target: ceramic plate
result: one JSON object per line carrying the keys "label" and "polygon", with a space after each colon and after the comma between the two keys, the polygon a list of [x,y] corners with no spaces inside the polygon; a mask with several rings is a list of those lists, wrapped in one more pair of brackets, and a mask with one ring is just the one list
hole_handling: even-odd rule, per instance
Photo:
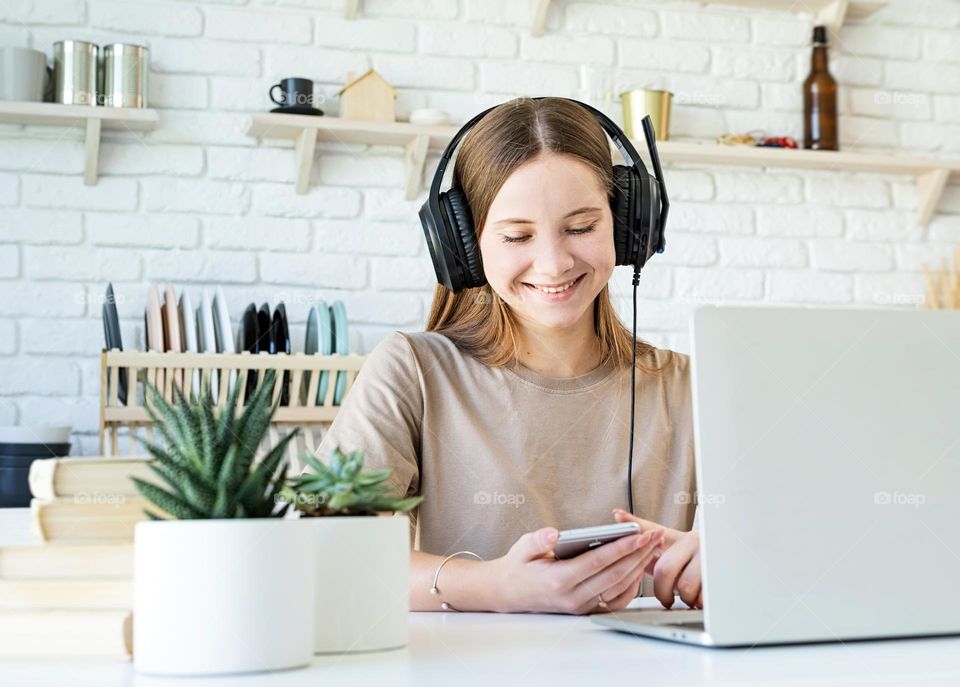
{"label": "ceramic plate", "polygon": [[[148,292],[147,316],[148,328],[146,337],[149,351],[161,352],[165,351],[165,328],[161,309],[159,293],[155,285],[150,285]],[[165,385],[165,375],[163,370],[158,370],[156,378],[156,384],[159,389],[163,389]]]}
{"label": "ceramic plate", "polygon": [[[180,321],[174,289],[168,283],[164,290],[164,300],[163,309],[167,335],[167,350],[171,352],[182,352],[182,334],[180,328]],[[174,373],[174,382],[180,389],[182,394],[185,388],[184,379],[184,373],[182,369],[176,369]]]}
{"label": "ceramic plate", "polygon": [[[334,351],[333,342],[333,322],[329,306],[322,299],[317,304],[318,320],[319,346],[319,352],[324,356],[332,355]],[[326,398],[330,381],[330,371],[322,371],[320,375],[317,403],[322,404]]]}
{"label": "ceramic plate", "polygon": [[[103,306],[103,313],[105,336],[108,350],[123,350],[122,341],[116,304],[112,283],[108,283]],[[126,368],[120,368],[118,377],[119,381],[118,397],[121,403],[126,404],[127,398],[127,373]]]}
{"label": "ceramic plate", "polygon": [[[212,300],[208,290],[204,289],[197,313],[198,333],[198,348],[205,353],[216,353],[217,349]],[[210,391],[215,402],[219,395],[219,386],[216,372],[212,371],[210,375]]]}
{"label": "ceramic plate", "polygon": [[272,319],[271,310],[268,303],[264,302],[261,306],[257,314],[258,336],[257,340],[259,351],[273,354],[276,352],[273,346],[272,325]]}
{"label": "ceramic plate", "polygon": [[270,112],[275,113],[303,114],[306,115],[321,116],[324,114],[322,110],[304,105],[299,106],[293,105],[295,106],[281,106],[270,110]]}
{"label": "ceramic plate", "polygon": [[257,326],[257,309],[255,303],[249,303],[243,314],[242,319],[240,332],[242,336],[238,340],[241,345],[241,350],[255,354],[259,352],[259,348],[257,342],[258,337]]}
{"label": "ceramic plate", "polygon": [[172,286],[167,285],[164,290],[164,299],[163,310],[166,322],[166,329],[168,333],[167,350],[171,352],[182,352],[182,338],[179,323],[179,316],[177,310],[176,297]]}
{"label": "ceramic plate", "polygon": [[290,354],[292,349],[291,345],[287,315],[284,303],[280,302],[274,311],[273,318],[273,331],[274,345],[277,353],[283,353]]}
{"label": "ceramic plate", "polygon": [[[181,295],[178,308],[179,320],[182,342],[182,350],[193,353],[199,352],[197,334],[197,324],[194,311],[187,290],[184,290]],[[192,374],[191,386],[193,398],[199,398],[200,392],[200,371],[195,369]]]}
{"label": "ceramic plate", "polygon": [[[344,304],[338,300],[331,307],[334,323],[335,345],[337,354],[342,355],[349,355],[349,343],[347,327],[348,326],[346,310]],[[340,405],[345,391],[347,373],[341,370],[337,375],[334,397],[334,405]]]}
{"label": "ceramic plate", "polygon": [[148,326],[147,337],[148,350],[152,351],[161,352],[165,350],[164,335],[164,328],[160,302],[159,292],[155,286],[151,285],[148,290],[147,321]]}
{"label": "ceramic plate", "polygon": [[[235,342],[230,320],[226,299],[221,287],[217,285],[213,302],[215,335],[217,340],[217,352],[224,353],[236,353]],[[237,374],[236,370],[231,370],[228,376],[229,380],[228,393],[232,392],[237,380]]]}
{"label": "ceramic plate", "polygon": [[[272,331],[273,349],[275,353],[291,354],[291,344],[285,306],[281,301],[274,311],[272,325]],[[280,405],[289,405],[289,383],[290,385],[289,372],[283,373],[280,401]]]}
{"label": "ceramic plate", "polygon": [[[258,353],[273,353],[272,346],[272,318],[269,304],[265,302],[256,313],[256,323],[257,321],[255,344]],[[255,391],[258,381],[258,374],[252,373],[247,377],[246,395],[248,399]]]}
{"label": "ceramic plate", "polygon": [[[317,308],[314,306],[309,310],[307,319],[304,346],[304,354],[309,355],[317,354],[318,346],[318,321]],[[306,405],[307,394],[311,380],[311,373],[305,370],[300,393],[300,404]]]}

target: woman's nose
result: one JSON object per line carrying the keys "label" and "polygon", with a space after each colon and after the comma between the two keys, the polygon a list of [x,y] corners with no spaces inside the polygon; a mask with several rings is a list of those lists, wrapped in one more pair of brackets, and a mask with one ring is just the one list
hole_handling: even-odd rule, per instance
{"label": "woman's nose", "polygon": [[562,278],[568,275],[575,264],[574,256],[570,252],[561,238],[546,238],[539,242],[534,263],[534,270],[542,277],[546,279],[555,278]]}

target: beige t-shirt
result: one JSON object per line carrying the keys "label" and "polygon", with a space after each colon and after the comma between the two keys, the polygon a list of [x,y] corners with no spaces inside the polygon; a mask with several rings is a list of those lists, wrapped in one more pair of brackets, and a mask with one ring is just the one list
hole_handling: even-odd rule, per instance
{"label": "beige t-shirt", "polygon": [[[467,549],[486,559],[502,556],[522,534],[547,526],[565,529],[613,522],[612,508],[627,508],[627,458],[629,445],[630,369],[616,370],[612,361],[576,378],[552,379],[519,364],[511,368],[493,368],[462,352],[449,338],[435,332],[395,333],[388,335],[367,357],[338,414],[323,438],[316,455],[326,462],[335,445],[345,452],[362,449],[366,457],[364,469],[393,468],[392,480],[405,495],[425,496],[413,516],[417,530],[413,546],[422,552],[444,555]],[[688,355],[674,353],[674,364],[658,375],[638,371],[633,463],[634,510],[638,516],[685,532],[692,528],[696,509],[693,426]],[[661,366],[672,354],[655,348],[655,366]],[[652,593],[652,585],[644,584],[644,594]]]}

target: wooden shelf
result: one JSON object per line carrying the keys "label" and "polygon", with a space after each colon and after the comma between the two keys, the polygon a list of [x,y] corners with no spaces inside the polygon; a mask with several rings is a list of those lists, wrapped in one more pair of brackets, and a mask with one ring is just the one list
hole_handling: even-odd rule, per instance
{"label": "wooden shelf", "polygon": [[826,25],[834,32],[839,31],[846,18],[861,19],[870,16],[888,4],[888,0],[805,0],[801,3],[794,0],[700,0],[708,4],[715,4],[744,7],[751,9],[763,9],[799,13],[816,13],[815,23]]}
{"label": "wooden shelf", "polygon": [[[771,167],[911,176],[917,179],[918,223],[927,225],[950,175],[960,175],[960,160],[953,160],[846,152],[819,151],[667,141],[657,144],[663,162],[760,167]],[[296,140],[297,191],[302,194],[307,190],[315,142],[319,140],[344,143],[404,146],[407,150],[406,197],[413,200],[419,192],[425,156],[428,149],[443,149],[459,129],[454,126],[420,126],[402,122],[390,123],[360,122],[327,117],[267,113],[252,115],[246,132],[253,137]],[[645,150],[645,144],[636,141],[637,150]]]}
{"label": "wooden shelf", "polygon": [[252,114],[247,127],[247,134],[254,137],[293,140],[296,144],[296,192],[302,194],[307,192],[316,141],[353,144],[392,145],[405,147],[406,151],[405,178],[405,195],[408,200],[415,198],[419,191],[427,150],[445,147],[458,129],[451,126],[425,126],[401,122],[387,123],[346,120],[333,117],[285,114],[275,113]]}
{"label": "wooden shelf", "polygon": [[546,18],[549,10],[550,0],[534,0],[534,5],[532,22],[531,27],[531,35],[535,37],[543,36],[545,28]]}
{"label": "wooden shelf", "polygon": [[[705,4],[713,4],[799,13],[816,13],[816,23],[826,25],[834,32],[839,31],[846,18],[861,19],[871,15],[888,4],[888,0],[805,0],[801,2],[797,0],[699,0]],[[543,35],[550,0],[533,0],[531,35],[538,36]],[[360,0],[347,1],[348,7]]]}
{"label": "wooden shelf", "polygon": [[98,163],[101,129],[107,129],[137,131],[146,131],[157,127],[158,116],[155,110],[142,108],[121,108],[77,105],[66,105],[57,103],[35,102],[0,101],[0,123],[7,124],[58,126],[75,128],[82,127],[86,130],[84,181],[85,185],[95,185],[98,177]]}
{"label": "wooden shelf", "polygon": [[[794,0],[700,0],[706,4],[714,4],[800,13],[816,13],[816,23],[825,25],[835,32],[839,30],[846,18],[861,19],[870,16],[887,5],[889,0],[805,0],[801,2]],[[551,0],[531,0],[531,35],[536,37],[543,35],[547,16]],[[360,8],[360,0],[344,0],[344,15],[347,20],[356,19]]]}
{"label": "wooden shelf", "polygon": [[932,215],[950,175],[960,175],[960,160],[953,160],[835,151],[820,151],[744,146],[732,146],[709,143],[693,143],[666,141],[657,144],[661,160],[668,162],[786,168],[911,176],[917,179],[917,222],[926,226]]}
{"label": "wooden shelf", "polygon": [[[799,13],[816,13],[816,23],[825,25],[835,32],[839,30],[846,18],[861,19],[870,16],[887,5],[889,0],[805,0],[801,2],[794,0],[700,0],[706,4],[714,4]],[[551,0],[531,0],[531,35],[537,37],[543,35]],[[360,0],[344,0],[344,17],[349,20],[356,19],[360,9]]]}

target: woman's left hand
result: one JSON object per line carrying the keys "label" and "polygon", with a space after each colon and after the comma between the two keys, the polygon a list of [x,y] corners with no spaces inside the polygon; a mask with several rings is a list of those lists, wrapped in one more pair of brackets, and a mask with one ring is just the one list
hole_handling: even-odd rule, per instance
{"label": "woman's left hand", "polygon": [[651,560],[645,571],[654,577],[654,594],[665,608],[670,608],[674,601],[674,591],[678,592],[682,601],[692,608],[703,609],[702,583],[699,544],[699,535],[696,531],[682,532],[635,516],[620,509],[614,509],[614,515],[617,522],[635,522],[639,524],[643,533],[649,530],[662,530],[664,534],[663,543],[660,548],[660,555]]}

